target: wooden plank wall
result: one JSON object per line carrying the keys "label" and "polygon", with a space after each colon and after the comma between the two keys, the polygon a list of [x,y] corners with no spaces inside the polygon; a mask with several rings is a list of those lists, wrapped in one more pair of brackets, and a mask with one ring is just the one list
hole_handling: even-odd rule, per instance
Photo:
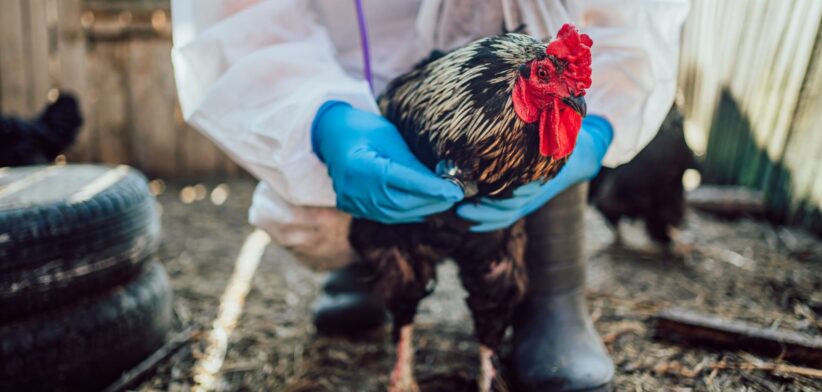
{"label": "wooden plank wall", "polygon": [[0,69],[0,106],[4,111],[28,114],[32,113],[42,100],[45,100],[49,89],[48,52],[48,42],[44,1],[2,1],[0,11]]}
{"label": "wooden plank wall", "polygon": [[131,164],[151,176],[175,178],[238,176],[242,171],[206,138],[183,123],[177,101],[170,56],[171,46],[169,0],[1,0],[0,5],[0,109],[3,113],[30,116],[37,114],[58,89],[73,92],[79,96],[86,121],[77,144],[68,155],[68,161],[77,161]]}
{"label": "wooden plank wall", "polygon": [[818,212],[822,207],[822,133],[819,128],[822,123],[822,76],[820,56],[820,22],[822,18],[822,2],[815,0],[729,0],[723,1],[693,0],[691,13],[684,29],[679,84],[684,96],[689,140],[704,155],[705,179],[710,182],[742,184],[765,190],[775,218],[812,227],[822,232],[822,222]]}

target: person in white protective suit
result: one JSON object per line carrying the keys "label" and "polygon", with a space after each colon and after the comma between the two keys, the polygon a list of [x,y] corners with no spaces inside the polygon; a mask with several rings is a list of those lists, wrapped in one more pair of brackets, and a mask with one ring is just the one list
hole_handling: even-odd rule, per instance
{"label": "person in white protective suit", "polygon": [[[353,332],[383,324],[385,311],[368,293],[366,267],[357,263],[346,238],[351,215],[392,223],[416,221],[427,215],[456,207],[459,216],[476,223],[476,231],[497,230],[527,215],[529,237],[534,240],[526,255],[530,279],[529,294],[514,316],[514,374],[523,390],[608,390],[615,369],[592,325],[584,303],[584,259],[581,234],[587,181],[603,166],[613,167],[628,161],[654,137],[675,96],[680,31],[688,9],[688,0],[381,0],[172,0],[174,47],[172,55],[180,103],[185,120],[220,146],[226,153],[259,180],[249,215],[250,221],[309,264],[339,267],[329,278],[313,312],[320,333]],[[570,161],[555,180],[519,193],[510,200],[460,204],[463,194],[455,184],[435,176],[413,158],[394,127],[380,116],[374,99],[388,82],[437,50],[447,51],[474,40],[524,25],[527,33],[540,38],[550,37],[565,23],[573,23],[593,39],[593,84],[586,96],[589,111]],[[555,226],[564,228],[561,235],[541,236]],[[362,150],[372,151],[374,159],[363,159]]]}

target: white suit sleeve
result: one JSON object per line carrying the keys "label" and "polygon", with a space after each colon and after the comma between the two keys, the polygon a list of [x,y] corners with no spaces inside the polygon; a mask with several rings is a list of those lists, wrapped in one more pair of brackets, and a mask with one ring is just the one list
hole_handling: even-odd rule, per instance
{"label": "white suit sleeve", "polygon": [[567,2],[571,19],[578,23],[582,31],[590,35],[594,43],[592,50],[592,73],[593,84],[586,96],[588,113],[601,115],[609,119],[614,128],[614,139],[605,156],[603,164],[609,167],[615,167],[632,159],[656,134],[675,98],[681,28],[688,11],[688,0],[580,0],[573,2]]}
{"label": "white suit sleeve", "polygon": [[293,0],[262,1],[256,0],[173,0],[172,7],[174,34],[173,61],[180,102],[185,120],[212,139],[238,163],[263,182],[286,203],[294,205],[319,206],[335,206],[335,197],[324,164],[312,153],[310,142],[310,126],[317,110],[326,100],[336,99],[346,101],[359,108],[376,112],[377,108],[367,83],[346,75],[335,59],[335,49],[325,29],[316,23],[305,1]]}

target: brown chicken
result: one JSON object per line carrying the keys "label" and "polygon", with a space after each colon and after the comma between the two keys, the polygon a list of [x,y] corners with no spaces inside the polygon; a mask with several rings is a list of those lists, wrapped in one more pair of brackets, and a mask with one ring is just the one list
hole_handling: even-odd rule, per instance
{"label": "brown chicken", "polygon": [[[526,35],[510,33],[479,40],[446,54],[435,55],[392,82],[378,101],[383,115],[396,125],[415,155],[431,169],[463,186],[469,203],[472,197],[509,197],[516,187],[535,181],[547,181],[561,169],[574,147],[586,108],[583,96],[590,85],[591,39],[565,24],[554,41],[546,44]],[[384,300],[393,318],[393,337],[397,345],[397,360],[391,379],[391,391],[418,391],[413,375],[412,323],[419,302],[434,289],[436,264],[449,256],[459,264],[461,281],[468,292],[467,304],[473,316],[475,333],[481,345],[480,390],[487,391],[499,380],[495,366],[495,355],[515,308],[526,292],[528,275],[523,261],[526,239],[523,220],[504,230],[482,233],[469,232],[470,223],[459,219],[453,210],[427,218],[423,223],[389,225],[356,218],[352,223],[350,241],[363,262],[371,264],[375,272],[373,286],[376,294]]]}

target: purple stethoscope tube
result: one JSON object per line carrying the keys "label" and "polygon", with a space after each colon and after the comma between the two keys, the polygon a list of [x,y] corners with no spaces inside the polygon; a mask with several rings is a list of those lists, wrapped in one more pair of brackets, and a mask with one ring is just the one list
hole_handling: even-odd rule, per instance
{"label": "purple stethoscope tube", "polygon": [[364,76],[367,81],[372,92],[374,92],[372,71],[371,70],[371,62],[367,30],[365,18],[362,4],[362,0],[355,0],[357,13],[360,37],[363,56],[364,70]]}

